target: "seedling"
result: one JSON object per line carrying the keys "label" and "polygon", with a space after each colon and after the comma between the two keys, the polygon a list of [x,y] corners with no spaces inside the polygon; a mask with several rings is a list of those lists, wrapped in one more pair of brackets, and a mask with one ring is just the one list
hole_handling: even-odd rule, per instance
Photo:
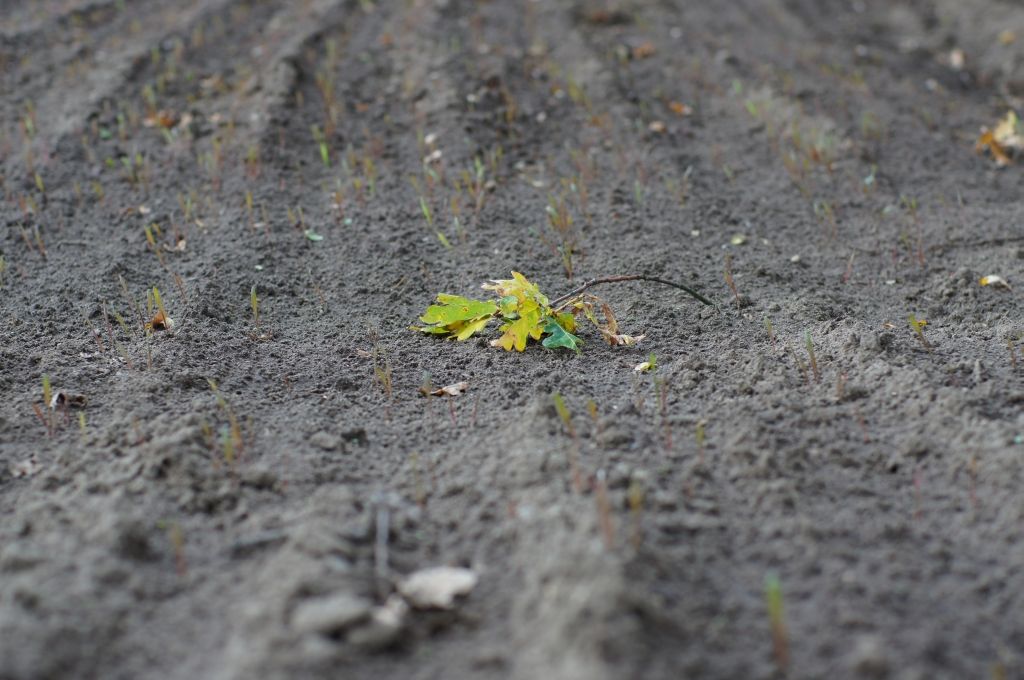
{"label": "seedling", "polygon": [[[482,301],[446,294],[438,294],[436,305],[431,305],[419,320],[425,325],[411,327],[415,330],[463,341],[484,330],[493,319],[501,322],[502,336],[490,342],[491,346],[523,352],[529,339],[543,340],[542,345],[548,349],[563,348],[578,351],[582,341],[572,333],[576,328],[576,315],[582,314],[595,325],[609,345],[635,345],[643,336],[620,335],[615,318],[606,302],[585,292],[595,285],[632,281],[648,281],[676,287],[708,306],[713,304],[689,286],[646,275],[613,276],[594,279],[551,301],[519,272],[513,271],[510,280],[494,280],[481,285],[486,290],[492,290],[497,300]],[[596,313],[599,308],[605,319],[604,323],[599,321]]]}
{"label": "seedling", "polygon": [[815,383],[820,382],[820,375],[810,331],[805,331],[806,346],[809,358],[811,368]]}
{"label": "seedling", "polygon": [[809,385],[811,384],[811,376],[808,367],[796,352],[795,353],[787,342],[784,349],[790,354],[791,354],[794,360],[797,364],[804,377],[805,382]]}
{"label": "seedling", "polygon": [[933,347],[929,341],[925,338],[924,332],[924,328],[927,324],[927,321],[923,319],[918,319],[912,312],[908,318],[909,324],[914,331],[922,345],[924,346],[927,351],[931,352],[933,351]]}
{"label": "seedling", "polygon": [[595,500],[599,523],[606,550],[613,550],[615,543],[615,531],[611,511],[611,504],[608,497],[608,493],[606,477],[606,473],[604,469],[599,469],[596,474],[595,479]]}
{"label": "seedling", "polygon": [[549,194],[548,204],[545,208],[549,224],[559,239],[557,245],[549,244],[560,257],[567,279],[572,279],[574,273],[573,256],[577,248],[577,238],[573,226],[573,221],[564,194],[556,198],[554,194]]}
{"label": "seedling", "polygon": [[838,234],[838,225],[832,202],[826,201],[814,201],[813,206],[814,211],[819,221],[829,227],[830,238],[834,240]]}
{"label": "seedling", "polygon": [[[43,402],[42,413],[46,415],[43,419],[46,427],[48,436],[53,436],[54,424],[52,409],[51,405],[52,401],[52,392],[50,380],[48,374],[43,374],[41,379],[42,385],[42,392]],[[37,410],[37,414],[41,413]]]}
{"label": "seedling", "polygon": [[916,231],[917,241],[917,250],[916,254],[919,264],[922,268],[926,265],[923,242],[923,229],[918,212],[918,202],[916,198],[900,195],[900,204],[910,217]]}
{"label": "seedling", "polygon": [[176,522],[171,522],[167,530],[174,557],[176,572],[179,577],[184,577],[187,572],[187,563],[184,550],[185,540],[184,533],[180,525]]}
{"label": "seedling", "polygon": [[254,284],[251,289],[250,294],[250,304],[252,312],[254,326],[258,329],[260,324],[259,303],[259,299],[257,295],[257,286]]}
{"label": "seedling", "polygon": [[630,482],[627,495],[633,526],[632,542],[635,549],[639,547],[642,541],[642,512],[645,498],[645,494],[642,481],[637,476],[633,476]]}
{"label": "seedling", "polygon": [[770,340],[773,351],[775,350],[776,344],[775,336],[772,323],[769,317],[766,316],[764,319],[764,325],[767,333]]}
{"label": "seedling", "polygon": [[664,432],[664,444],[666,453],[672,452],[672,433],[671,424],[668,418],[667,407],[668,381],[659,375],[654,381],[660,407],[660,411]]}
{"label": "seedling", "polygon": [[922,478],[922,471],[920,466],[914,468],[913,479],[914,507],[914,520],[919,521],[922,516],[922,487],[923,483]]}
{"label": "seedling", "polygon": [[601,433],[601,425],[599,416],[597,403],[592,399],[589,399],[586,405],[587,411],[594,425],[596,432]]}
{"label": "seedling", "polygon": [[151,320],[149,324],[150,329],[155,330],[170,330],[174,325],[173,321],[166,312],[160,292],[155,285],[152,290],[152,297],[158,312]]}
{"label": "seedling", "polygon": [[552,396],[556,410],[566,429],[572,440],[572,445],[567,454],[569,468],[574,490],[578,493],[582,492],[583,484],[578,460],[581,452],[581,448],[578,435],[572,422],[571,415],[560,393],[555,392]]}
{"label": "seedling", "polygon": [[[118,278],[122,294],[131,307],[135,312],[138,324],[143,327],[145,326],[146,322],[138,302],[129,291],[125,279],[119,273]],[[124,324],[124,320],[120,318],[120,314],[114,317],[118,318],[120,323]]]}
{"label": "seedling", "polygon": [[392,366],[379,341],[379,336],[376,330],[371,329],[370,336],[373,346],[371,356],[373,364],[374,378],[389,402],[392,400],[393,393]]}
{"label": "seedling", "polygon": [[233,409],[219,390],[217,383],[213,379],[207,378],[207,382],[216,399],[217,405],[224,413],[228,419],[228,425],[220,429],[220,444],[222,458],[227,465],[232,466],[242,455],[244,448],[244,439],[240,422]]}
{"label": "seedling", "polygon": [[785,673],[789,663],[789,648],[788,633],[784,619],[783,598],[780,581],[777,575],[771,572],[765,576],[765,595],[773,642],[773,652],[776,664],[781,672]]}
{"label": "seedling", "polygon": [[156,240],[154,231],[159,231],[159,227],[154,223],[151,225],[146,225],[144,228],[146,239],[148,244],[156,256],[161,266],[166,266],[161,249]]}
{"label": "seedling", "polygon": [[972,507],[975,511],[978,507],[978,502],[976,490],[977,484],[978,460],[976,455],[972,454],[968,464],[969,482],[969,496]]}
{"label": "seedling", "polygon": [[705,420],[702,419],[697,422],[695,429],[695,437],[698,453],[698,462],[703,467],[705,460],[706,425]]}
{"label": "seedling", "polygon": [[421,459],[419,453],[415,451],[410,454],[410,463],[413,469],[414,483],[414,499],[419,507],[425,508],[427,503],[427,494],[425,485]]}
{"label": "seedling", "polygon": [[724,260],[724,278],[727,285],[733,294],[736,302],[737,308],[741,308],[741,300],[732,273],[732,258],[731,254],[726,254]]}

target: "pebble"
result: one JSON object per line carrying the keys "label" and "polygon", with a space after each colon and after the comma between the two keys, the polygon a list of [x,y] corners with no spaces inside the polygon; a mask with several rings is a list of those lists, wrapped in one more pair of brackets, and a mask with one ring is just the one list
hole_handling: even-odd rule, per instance
{"label": "pebble", "polygon": [[302,633],[318,633],[328,635],[340,632],[370,617],[373,605],[367,600],[351,593],[342,592],[326,597],[303,601],[295,610],[292,617],[292,627]]}
{"label": "pebble", "polygon": [[310,444],[325,451],[334,451],[342,448],[342,442],[340,437],[321,430],[313,434],[309,439]]}

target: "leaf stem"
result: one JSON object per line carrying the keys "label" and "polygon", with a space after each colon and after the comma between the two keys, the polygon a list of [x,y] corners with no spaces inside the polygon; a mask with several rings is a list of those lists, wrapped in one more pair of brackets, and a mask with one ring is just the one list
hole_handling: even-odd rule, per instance
{"label": "leaf stem", "polygon": [[610,283],[634,281],[645,281],[658,283],[676,288],[685,292],[705,305],[714,306],[713,303],[689,286],[652,276],[640,274],[593,278],[575,289],[554,299],[550,304],[553,309],[566,302],[580,295],[593,286]]}

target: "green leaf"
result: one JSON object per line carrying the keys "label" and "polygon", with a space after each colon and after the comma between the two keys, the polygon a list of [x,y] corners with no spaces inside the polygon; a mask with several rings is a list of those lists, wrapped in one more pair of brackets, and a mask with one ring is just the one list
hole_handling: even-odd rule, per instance
{"label": "green leaf", "polygon": [[519,301],[517,297],[513,295],[508,295],[501,298],[499,303],[501,315],[507,317],[512,317],[517,314],[518,305]]}
{"label": "green leaf", "polygon": [[311,229],[306,229],[304,232],[305,237],[309,240],[314,242],[318,242],[323,240],[323,236],[315,232]]}
{"label": "green leaf", "polygon": [[528,304],[524,304],[520,314],[520,318],[502,327],[505,331],[501,337],[491,342],[491,346],[498,346],[503,348],[507,351],[515,350],[521,352],[525,350],[526,343],[529,338],[539,339],[544,331],[540,309],[534,302],[531,308],[527,309]]}
{"label": "green leaf", "polygon": [[456,341],[464,341],[487,326],[494,316],[489,315],[466,323],[461,326],[456,333],[454,329]]}
{"label": "green leaf", "polygon": [[452,295],[440,294],[436,297],[439,304],[430,306],[420,320],[427,324],[439,326],[448,326],[457,322],[475,320],[484,317],[491,317],[497,312],[498,308],[494,302],[488,301],[479,301]]}
{"label": "green leaf", "polygon": [[450,328],[443,326],[411,326],[410,329],[426,333],[435,334],[447,334],[451,332]]}
{"label": "green leaf", "polygon": [[570,312],[556,314],[556,320],[564,329],[570,333],[574,332],[576,328],[575,316]]}
{"label": "green leaf", "polygon": [[549,335],[543,340],[542,345],[547,349],[564,348],[579,352],[579,346],[583,342],[577,337],[566,330],[556,321],[550,318],[544,329],[544,333]]}

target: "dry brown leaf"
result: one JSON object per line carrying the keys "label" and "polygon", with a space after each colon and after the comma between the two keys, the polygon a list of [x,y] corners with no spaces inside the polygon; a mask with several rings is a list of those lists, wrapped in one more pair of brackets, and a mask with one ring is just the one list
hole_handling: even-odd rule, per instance
{"label": "dry brown leaf", "polygon": [[639,60],[648,58],[654,55],[656,51],[654,44],[649,41],[647,41],[636,46],[632,50],[633,59]]}
{"label": "dry brown leaf", "polygon": [[636,336],[621,334],[604,333],[604,336],[611,346],[633,346],[637,344],[645,338],[644,334]]}
{"label": "dry brown leaf", "polygon": [[989,275],[982,277],[979,281],[980,286],[989,286],[1001,288],[1008,290],[1012,290],[1008,282],[1003,277],[996,275]]}
{"label": "dry brown leaf", "polygon": [[87,403],[87,399],[84,395],[76,394],[71,394],[57,390],[52,396],[48,407],[52,410],[62,406],[71,407],[84,408]]}
{"label": "dry brown leaf", "polygon": [[987,149],[991,154],[998,166],[1005,166],[1012,162],[1012,155],[1024,151],[1024,137],[1022,133],[1020,120],[1015,112],[1011,110],[999,122],[993,130],[983,127],[982,132],[975,146],[976,151],[981,152]]}
{"label": "dry brown leaf", "polygon": [[26,478],[34,475],[42,468],[33,456],[28,459],[12,465],[10,469],[11,475],[15,478]]}
{"label": "dry brown leaf", "polygon": [[179,123],[179,117],[174,112],[167,110],[160,110],[144,119],[143,124],[146,128],[161,127],[165,129],[172,129]]}
{"label": "dry brown leaf", "polygon": [[433,396],[458,396],[465,392],[470,385],[467,381],[455,383],[432,391],[428,393]]}
{"label": "dry brown leaf", "polygon": [[687,116],[691,115],[693,111],[691,107],[679,101],[673,101],[668,103],[668,108],[674,113],[679,116]]}
{"label": "dry brown leaf", "polygon": [[174,322],[172,318],[168,316],[165,316],[163,312],[158,311],[147,325],[148,328],[154,330],[169,330],[173,328]]}

